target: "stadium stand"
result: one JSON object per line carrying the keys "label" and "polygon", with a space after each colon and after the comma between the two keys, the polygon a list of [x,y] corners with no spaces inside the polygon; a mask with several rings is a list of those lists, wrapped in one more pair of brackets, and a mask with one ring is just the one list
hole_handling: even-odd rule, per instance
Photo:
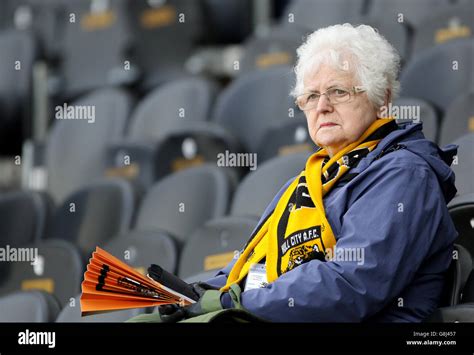
{"label": "stadium stand", "polygon": [[47,190],[58,204],[69,194],[94,179],[102,177],[106,168],[106,153],[108,145],[121,139],[124,134],[133,103],[133,98],[126,92],[115,88],[113,89],[104,89],[92,92],[70,104],[65,111],[62,106],[56,106],[55,110],[67,113],[71,108],[74,110],[81,109],[81,114],[72,117],[82,117],[84,119],[56,119],[47,138],[45,159],[47,172]]}
{"label": "stadium stand", "polygon": [[76,245],[84,258],[89,256],[97,245],[101,245],[113,237],[128,230],[131,225],[134,211],[135,197],[131,186],[125,181],[118,179],[107,179],[92,183],[74,192],[69,196],[56,208],[49,231],[45,235],[44,239],[59,239],[66,240]]}
{"label": "stadium stand", "polygon": [[0,76],[2,79],[0,82],[0,155],[11,155],[20,153],[22,140],[28,137],[30,125],[31,93],[31,81],[33,64],[37,54],[36,46],[32,37],[26,33],[13,30],[8,30],[0,33]]}
{"label": "stadium stand", "polygon": [[452,168],[455,173],[456,177],[456,187],[458,191],[458,195],[462,195],[472,193],[474,193],[474,181],[473,177],[474,165],[474,158],[473,154],[474,150],[474,135],[473,133],[467,134],[452,143],[459,145],[456,161],[453,161]]}
{"label": "stadium stand", "polygon": [[0,322],[29,322],[34,323],[53,322],[56,318],[60,311],[60,305],[53,295],[47,293],[42,291],[19,291],[0,298]]}
{"label": "stadium stand", "polygon": [[54,295],[60,303],[62,307],[80,292],[80,284],[84,273],[82,258],[76,247],[72,244],[63,240],[48,240],[25,246],[25,248],[38,248],[38,256],[33,263],[29,262],[20,262],[10,263],[10,269],[6,280],[0,287],[0,295],[5,295],[14,291],[41,290]]}
{"label": "stadium stand", "polygon": [[474,68],[474,40],[464,39],[463,40],[451,41],[444,44],[426,50],[415,57],[407,64],[401,76],[402,95],[424,99],[435,107],[444,111],[460,93],[464,93],[472,88]]}
{"label": "stadium stand", "polygon": [[469,132],[474,134],[474,90],[460,95],[453,101],[446,111],[441,128],[441,135],[440,140],[441,144],[447,144],[464,135]]}

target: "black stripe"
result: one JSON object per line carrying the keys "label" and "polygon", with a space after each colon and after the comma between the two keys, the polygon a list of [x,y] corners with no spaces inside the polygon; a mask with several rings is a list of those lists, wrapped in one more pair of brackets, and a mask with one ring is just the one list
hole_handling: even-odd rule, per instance
{"label": "black stripe", "polygon": [[399,128],[395,120],[393,120],[388,123],[380,127],[364,140],[364,143],[376,140],[378,140],[382,139],[390,133],[398,129]]}

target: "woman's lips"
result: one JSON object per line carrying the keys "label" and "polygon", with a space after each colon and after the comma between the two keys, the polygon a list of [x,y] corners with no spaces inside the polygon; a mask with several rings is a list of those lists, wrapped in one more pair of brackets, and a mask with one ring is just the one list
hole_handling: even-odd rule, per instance
{"label": "woman's lips", "polygon": [[335,126],[338,124],[332,123],[322,123],[320,126],[320,128],[329,127]]}

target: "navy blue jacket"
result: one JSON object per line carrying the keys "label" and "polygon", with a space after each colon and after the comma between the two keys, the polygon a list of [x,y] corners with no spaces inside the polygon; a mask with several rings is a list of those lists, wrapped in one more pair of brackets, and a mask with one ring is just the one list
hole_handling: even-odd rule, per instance
{"label": "navy blue jacket", "polygon": [[[452,260],[452,247],[457,234],[446,205],[455,196],[454,174],[449,166],[456,151],[456,146],[448,146],[443,150],[424,138],[421,124],[411,124],[402,127],[386,136],[351,172],[359,174],[349,182],[337,184],[324,198],[326,215],[337,240],[336,248],[362,248],[364,255],[363,263],[351,261],[329,261],[311,260],[282,275],[265,288],[253,289],[242,293],[242,305],[251,312],[269,321],[296,322],[350,322],[371,321],[394,322],[418,322],[429,316],[438,305],[444,279],[443,275]],[[206,282],[217,287],[223,286],[235,260]],[[281,195],[291,180],[279,192],[267,208],[262,219],[272,211]],[[384,154],[380,154],[397,145],[400,149]]]}

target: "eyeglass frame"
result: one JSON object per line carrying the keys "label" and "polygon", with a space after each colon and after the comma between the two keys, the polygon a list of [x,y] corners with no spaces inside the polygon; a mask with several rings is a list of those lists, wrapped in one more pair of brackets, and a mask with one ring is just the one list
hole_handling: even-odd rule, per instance
{"label": "eyeglass frame", "polygon": [[[304,95],[311,94],[317,94],[319,95],[318,100],[319,104],[319,100],[322,95],[326,95],[328,100],[331,105],[337,105],[337,104],[349,102],[351,99],[351,95],[356,95],[360,93],[368,91],[362,86],[354,86],[351,88],[338,87],[336,86],[337,87],[332,87],[328,89],[324,92],[319,94],[318,93],[314,92],[309,92],[298,95],[295,101],[295,105],[302,111],[307,111],[312,109],[316,107],[317,103],[316,106],[311,108],[301,109],[301,108],[298,103],[298,98]],[[349,98],[347,101],[336,103],[332,103],[328,95],[327,97],[327,92],[330,90],[334,90],[335,89],[343,89],[348,91],[349,93]]]}

